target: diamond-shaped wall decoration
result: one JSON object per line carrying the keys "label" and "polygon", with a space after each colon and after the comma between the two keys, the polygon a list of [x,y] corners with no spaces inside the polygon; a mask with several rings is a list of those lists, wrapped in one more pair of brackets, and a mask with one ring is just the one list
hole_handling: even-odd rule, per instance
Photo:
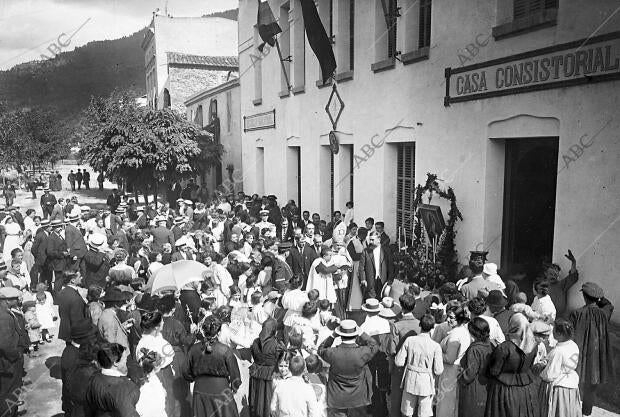
{"label": "diamond-shaped wall decoration", "polygon": [[334,85],[327,104],[325,109],[332,123],[334,131],[336,129],[337,123],[344,109],[345,105],[338,92],[335,83]]}

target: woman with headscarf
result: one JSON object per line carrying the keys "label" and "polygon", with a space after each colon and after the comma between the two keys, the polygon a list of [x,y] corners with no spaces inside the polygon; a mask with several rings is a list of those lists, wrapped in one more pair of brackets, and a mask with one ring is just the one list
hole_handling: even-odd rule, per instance
{"label": "woman with headscarf", "polygon": [[251,347],[251,351],[254,362],[250,368],[249,399],[250,415],[253,417],[270,417],[270,405],[273,392],[273,388],[272,381],[274,372],[277,366],[280,353],[284,350],[284,346],[276,340],[277,324],[276,320],[269,318],[264,322],[259,336],[253,343]]}
{"label": "woman with headscarf", "polygon": [[240,374],[236,360],[232,351],[229,347],[218,341],[221,325],[220,320],[213,316],[209,316],[205,321],[201,330],[204,336],[204,341],[193,345],[189,350],[184,370],[184,375],[187,380],[194,383],[193,394],[193,409],[195,417],[239,417],[237,405],[233,398],[241,383]]}
{"label": "woman with headscarf", "polygon": [[[518,313],[511,318],[509,330],[506,336],[507,340],[496,347],[490,357],[488,370],[489,378],[489,384],[487,388],[487,402],[485,412],[485,417],[538,417],[539,413],[537,402],[537,395],[534,391],[534,379],[531,369],[537,353],[536,344],[526,318]],[[520,316],[525,320],[519,320]]]}

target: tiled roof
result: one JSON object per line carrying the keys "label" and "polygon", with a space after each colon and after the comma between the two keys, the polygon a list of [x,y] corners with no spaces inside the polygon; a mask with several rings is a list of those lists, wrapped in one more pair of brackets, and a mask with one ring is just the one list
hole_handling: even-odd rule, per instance
{"label": "tiled roof", "polygon": [[207,56],[193,55],[175,52],[167,52],[167,58],[168,64],[197,65],[201,66],[222,67],[234,69],[238,69],[239,65],[237,56]]}

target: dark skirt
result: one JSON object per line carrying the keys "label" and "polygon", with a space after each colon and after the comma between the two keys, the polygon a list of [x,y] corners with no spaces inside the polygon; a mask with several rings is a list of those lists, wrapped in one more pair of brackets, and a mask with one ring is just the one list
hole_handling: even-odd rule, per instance
{"label": "dark skirt", "polygon": [[458,415],[460,417],[484,417],[487,400],[487,386],[481,384],[477,377],[474,381],[467,385],[459,384]]}
{"label": "dark skirt", "polygon": [[250,417],[270,417],[270,407],[273,391],[272,381],[251,377],[249,384],[249,399]]}
{"label": "dark skirt", "polygon": [[534,388],[533,384],[522,386],[510,385],[505,385],[497,381],[492,381],[488,387],[487,400],[484,417],[540,417],[540,412],[538,406],[537,392],[534,392]]}
{"label": "dark skirt", "polygon": [[193,408],[195,417],[239,417],[239,415],[233,392],[229,386],[229,382],[227,377],[201,376],[195,380],[193,395]]}

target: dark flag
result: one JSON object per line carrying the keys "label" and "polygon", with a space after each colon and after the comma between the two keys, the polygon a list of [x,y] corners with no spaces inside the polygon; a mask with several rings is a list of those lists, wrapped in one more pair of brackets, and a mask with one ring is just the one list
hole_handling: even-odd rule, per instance
{"label": "dark flag", "polygon": [[263,41],[263,43],[257,47],[261,53],[266,43],[273,47],[275,44],[275,35],[282,32],[281,28],[276,21],[268,2],[262,2],[258,0],[257,25],[260,37]]}
{"label": "dark flag", "polygon": [[331,77],[335,70],[336,66],[336,62],[331,42],[321,21],[315,5],[314,0],[301,0],[301,4],[306,34],[311,47],[319,61],[322,74],[322,79],[324,83]]}

